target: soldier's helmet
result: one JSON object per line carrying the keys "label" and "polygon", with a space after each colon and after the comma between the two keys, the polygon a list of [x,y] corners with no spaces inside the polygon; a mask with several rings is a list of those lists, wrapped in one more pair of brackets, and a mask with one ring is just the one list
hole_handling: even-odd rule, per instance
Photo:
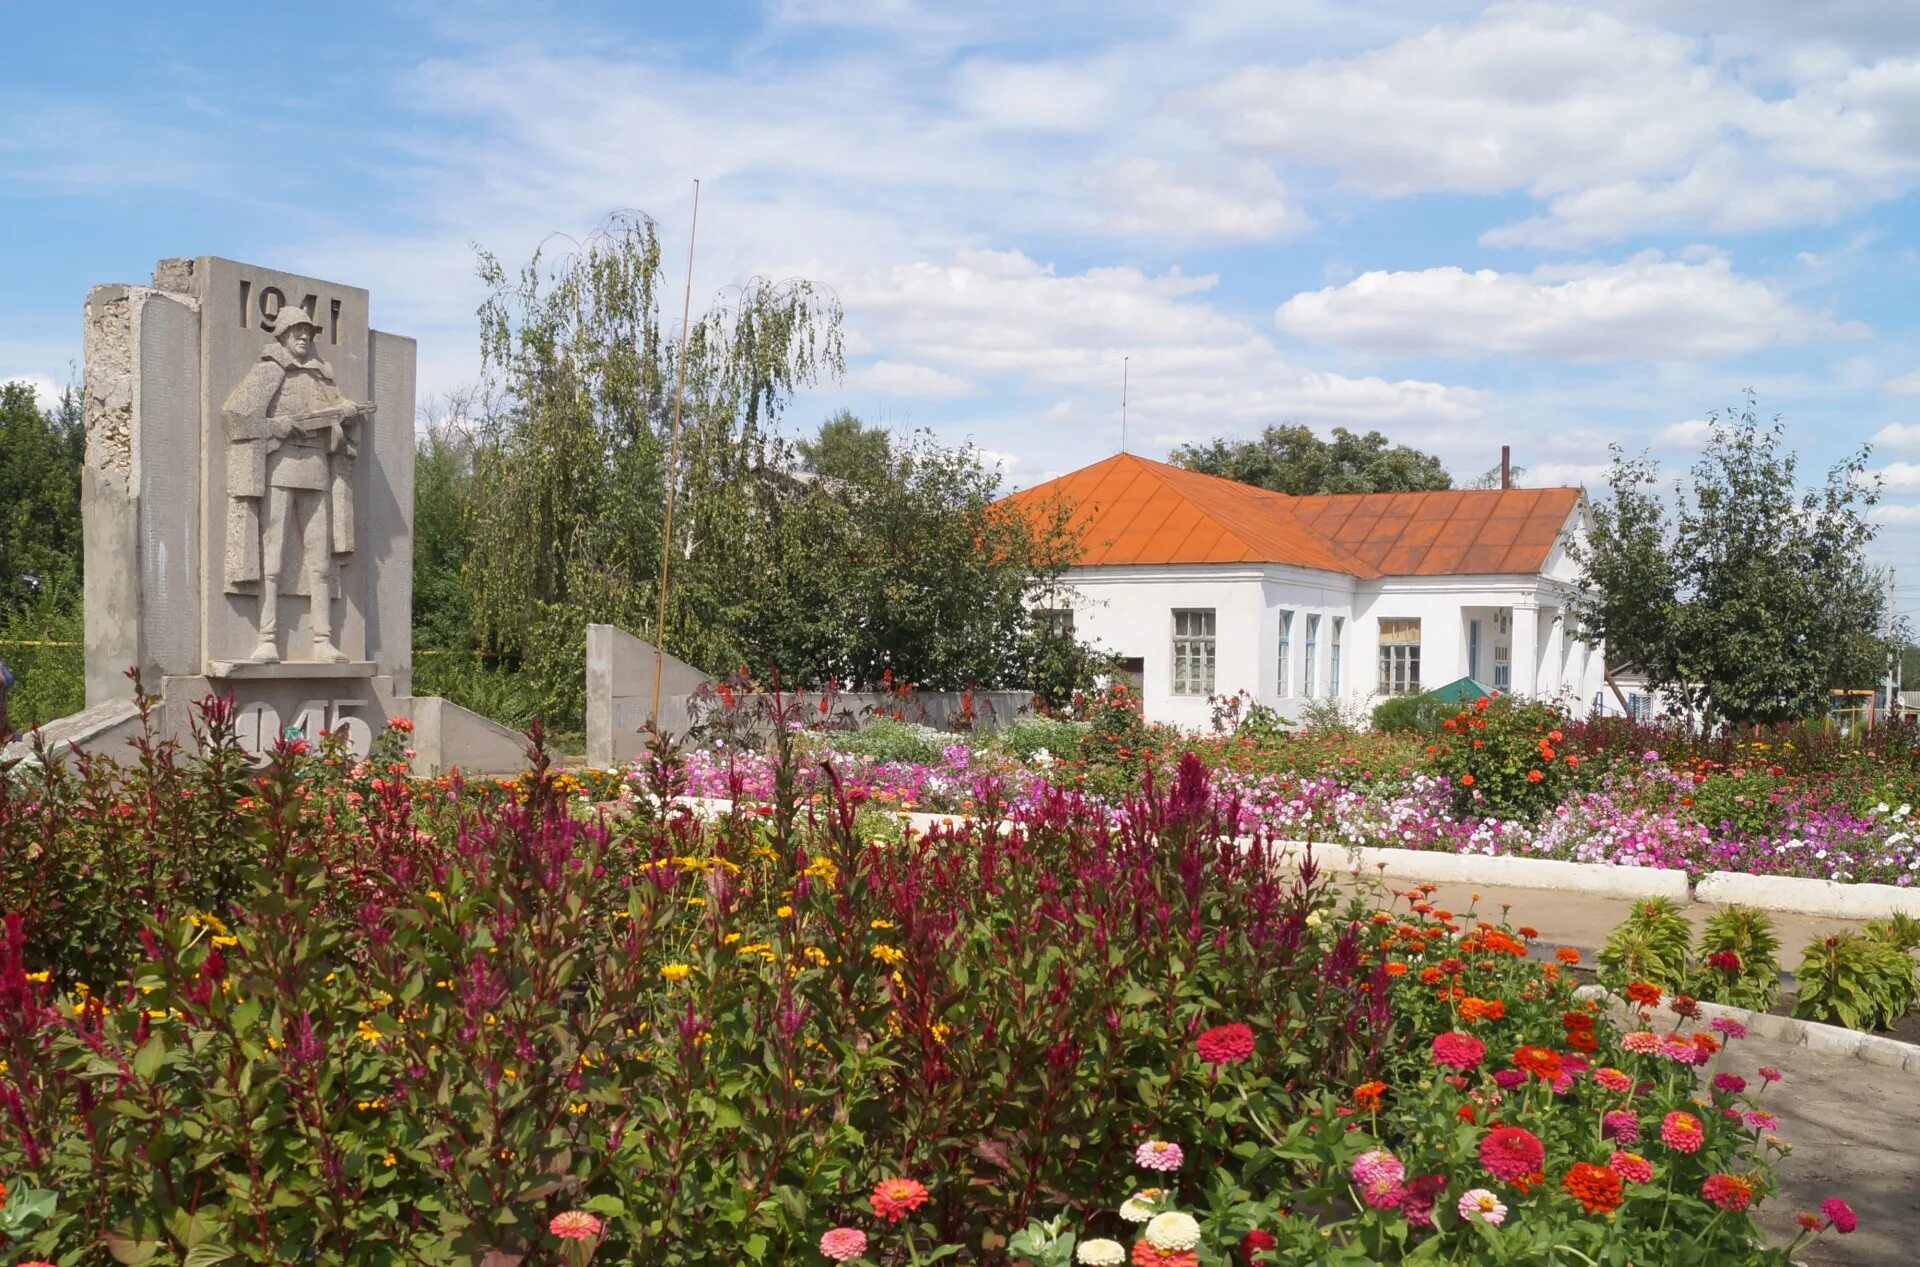
{"label": "soldier's helmet", "polygon": [[287,302],[271,317],[270,332],[276,337],[280,337],[292,330],[301,326],[307,327],[317,332],[320,328],[319,323],[300,306]]}

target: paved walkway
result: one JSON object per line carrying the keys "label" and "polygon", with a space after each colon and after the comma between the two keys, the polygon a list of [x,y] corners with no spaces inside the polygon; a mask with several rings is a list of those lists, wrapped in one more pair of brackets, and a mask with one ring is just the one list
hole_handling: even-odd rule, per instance
{"label": "paved walkway", "polygon": [[[1849,1237],[1830,1234],[1800,1258],[1809,1267],[1873,1267],[1920,1262],[1920,1078],[1855,1059],[1821,1054],[1807,1048],[1752,1037],[1737,1044],[1726,1068],[1750,1078],[1761,1064],[1779,1067],[1785,1079],[1766,1096],[1767,1107],[1781,1119],[1780,1134],[1793,1149],[1776,1167],[1781,1191],[1762,1206],[1760,1221],[1778,1244],[1792,1241],[1798,1211],[1818,1212],[1821,1201],[1836,1195],[1848,1200],[1860,1218],[1860,1229]],[[1457,915],[1473,908],[1489,920],[1505,919],[1539,929],[1542,952],[1572,945],[1590,966],[1609,930],[1626,917],[1633,900],[1539,889],[1448,884],[1437,887],[1430,900]],[[1807,941],[1860,926],[1858,921],[1774,913],[1783,970],[1795,970]],[[1686,909],[1697,927],[1713,908],[1695,904]]]}

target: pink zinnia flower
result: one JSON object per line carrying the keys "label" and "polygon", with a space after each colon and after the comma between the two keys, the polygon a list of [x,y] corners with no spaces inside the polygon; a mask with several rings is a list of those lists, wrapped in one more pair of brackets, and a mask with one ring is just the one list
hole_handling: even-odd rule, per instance
{"label": "pink zinnia flower", "polygon": [[1357,1184],[1367,1187],[1384,1182],[1389,1186],[1399,1184],[1405,1177],[1404,1165],[1391,1153],[1379,1149],[1362,1153],[1352,1164],[1350,1173]]}
{"label": "pink zinnia flower", "polygon": [[1252,1029],[1244,1023],[1233,1023],[1212,1028],[1200,1034],[1196,1040],[1196,1049],[1201,1061],[1214,1066],[1238,1063],[1249,1058],[1254,1051],[1254,1037]]}
{"label": "pink zinnia flower", "polygon": [[1777,1130],[1779,1125],[1778,1119],[1770,1113],[1758,1110],[1751,1110],[1746,1113],[1745,1118],[1746,1125],[1750,1128],[1765,1131]]}
{"label": "pink zinnia flower", "polygon": [[1626,1094],[1632,1090],[1633,1082],[1624,1072],[1611,1067],[1603,1067],[1595,1071],[1594,1080],[1605,1089],[1616,1094]]}
{"label": "pink zinnia flower", "polygon": [[1716,1032],[1730,1039],[1745,1039],[1748,1035],[1747,1027],[1741,1022],[1728,1017],[1716,1017],[1710,1021],[1710,1028]]}
{"label": "pink zinnia flower", "polygon": [[1621,1047],[1625,1050],[1639,1054],[1654,1054],[1660,1050],[1660,1037],[1651,1031],[1644,1030],[1630,1032],[1622,1036],[1620,1041]]}
{"label": "pink zinnia flower", "polygon": [[837,1262],[864,1255],[869,1239],[864,1231],[848,1227],[837,1227],[826,1232],[820,1237],[819,1250],[826,1257]]}
{"label": "pink zinnia flower", "polygon": [[1509,1181],[1540,1171],[1544,1163],[1544,1147],[1539,1138],[1523,1128],[1504,1125],[1491,1131],[1481,1141],[1478,1152],[1482,1164],[1490,1174],[1499,1179]]}
{"label": "pink zinnia flower", "polygon": [[1643,1184],[1651,1182],[1653,1174],[1653,1167],[1645,1158],[1635,1153],[1624,1151],[1614,1151],[1609,1158],[1608,1167],[1624,1181]]}
{"label": "pink zinnia flower", "polygon": [[1407,1193],[1405,1188],[1397,1183],[1380,1181],[1366,1185],[1361,1192],[1363,1201],[1372,1208],[1383,1210],[1391,1210],[1399,1208]]}
{"label": "pink zinnia flower", "polygon": [[558,1238],[565,1240],[589,1240],[599,1236],[603,1227],[602,1221],[592,1213],[573,1209],[554,1216],[549,1222],[549,1231]]}
{"label": "pink zinnia flower", "polygon": [[1169,1172],[1179,1169],[1183,1160],[1183,1151],[1178,1144],[1166,1141],[1150,1139],[1141,1143],[1136,1149],[1134,1156],[1135,1163],[1142,1168],[1158,1171]]}
{"label": "pink zinnia flower", "polygon": [[1856,1230],[1858,1223],[1857,1215],[1843,1199],[1833,1196],[1822,1203],[1822,1211],[1832,1228],[1842,1234],[1849,1234]]}
{"label": "pink zinnia flower", "polygon": [[1630,1145],[1636,1143],[1640,1137],[1640,1124],[1636,1115],[1629,1111],[1619,1110],[1605,1113],[1602,1120],[1602,1137]]}
{"label": "pink zinnia flower", "polygon": [[1478,1066],[1485,1054],[1485,1044],[1474,1036],[1456,1031],[1449,1031],[1436,1036],[1432,1043],[1432,1057],[1435,1063],[1462,1070],[1470,1070]]}
{"label": "pink zinnia flower", "polygon": [[1742,1077],[1729,1073],[1721,1073],[1714,1076],[1713,1084],[1716,1089],[1730,1094],[1738,1094],[1745,1091],[1748,1082]]}
{"label": "pink zinnia flower", "polygon": [[1704,1138],[1700,1121],[1691,1114],[1677,1110],[1668,1113],[1663,1120],[1661,1128],[1661,1138],[1667,1146],[1677,1151],[1691,1154],[1697,1152],[1703,1144]]}
{"label": "pink zinnia flower", "polygon": [[1782,1074],[1776,1067],[1763,1066],[1758,1069],[1758,1076],[1764,1081],[1770,1083],[1781,1081]]}
{"label": "pink zinnia flower", "polygon": [[1506,1090],[1513,1090],[1524,1084],[1526,1080],[1526,1073],[1516,1069],[1503,1069],[1495,1072],[1493,1076],[1497,1085]]}
{"label": "pink zinnia flower", "polygon": [[1480,1221],[1495,1226],[1502,1225],[1507,1214],[1507,1209],[1490,1190],[1476,1187],[1463,1194],[1457,1206],[1457,1211],[1462,1219],[1468,1221]]}

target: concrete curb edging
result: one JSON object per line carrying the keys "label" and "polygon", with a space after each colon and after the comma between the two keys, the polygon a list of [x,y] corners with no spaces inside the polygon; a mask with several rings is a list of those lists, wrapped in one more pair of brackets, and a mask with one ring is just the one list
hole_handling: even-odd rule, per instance
{"label": "concrete curb edging", "polygon": [[[1831,1025],[1702,1001],[1698,1005],[1703,1018],[1725,1017],[1743,1024],[1751,1035],[1790,1046],[1804,1046],[1821,1055],[1855,1059],[1920,1078],[1920,1045]],[[1601,985],[1588,985],[1577,988],[1576,996],[1583,999],[1598,999],[1615,1006],[1623,1006],[1622,1001]]]}
{"label": "concrete curb edging", "polygon": [[[1823,880],[1713,872],[1691,886],[1684,871],[1536,858],[1350,845],[1328,841],[1276,840],[1269,843],[1284,854],[1312,849],[1321,860],[1345,859],[1337,866],[1402,881],[1498,885],[1582,893],[1618,899],[1664,897],[1683,904],[1735,905],[1814,916],[1866,920],[1904,914],[1920,918],[1920,889],[1878,884],[1842,884]],[[969,823],[966,815],[897,811],[892,815],[918,833]],[[730,802],[719,798],[684,797],[679,800],[707,817],[730,812]]]}
{"label": "concrete curb edging", "polygon": [[1808,915],[1858,919],[1884,918],[1897,913],[1920,917],[1920,890],[1880,884],[1843,884],[1822,880],[1716,872],[1704,876],[1694,888],[1694,901],[1719,905],[1742,905],[1764,910],[1787,911]]}

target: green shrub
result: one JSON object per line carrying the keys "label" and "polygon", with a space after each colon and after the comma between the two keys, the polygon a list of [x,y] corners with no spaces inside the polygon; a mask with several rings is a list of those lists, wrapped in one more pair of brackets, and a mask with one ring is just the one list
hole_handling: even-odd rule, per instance
{"label": "green shrub", "polygon": [[1434,768],[1453,782],[1456,808],[1465,815],[1534,819],[1566,798],[1573,786],[1580,757],[1567,749],[1565,714],[1551,704],[1503,696],[1481,699],[1443,715],[1432,750]]}
{"label": "green shrub", "polygon": [[1427,695],[1403,695],[1388,698],[1374,708],[1372,716],[1373,728],[1387,733],[1413,731],[1424,734],[1434,733],[1439,727],[1439,719],[1443,707]]}
{"label": "green shrub", "polygon": [[1050,717],[1034,716],[1019,719],[995,734],[994,741],[1027,762],[1032,761],[1036,754],[1043,751],[1056,759],[1071,757],[1079,751],[1081,739],[1090,732],[1087,724]]}
{"label": "green shrub", "polygon": [[889,718],[879,718],[863,730],[833,736],[833,747],[841,753],[881,761],[938,764],[942,759],[942,749],[960,740],[955,736],[921,724],[897,721]]}
{"label": "green shrub", "polygon": [[1890,944],[1905,952],[1920,948],[1920,918],[1902,913],[1897,913],[1889,917],[1870,921],[1863,930],[1869,935]]}
{"label": "green shrub", "polygon": [[1807,945],[1798,974],[1799,998],[1793,1013],[1795,1017],[1868,1030],[1885,1029],[1905,1015],[1920,997],[1920,976],[1910,955],[1890,942],[1871,935],[1849,932],[1825,938],[1816,938]]}
{"label": "green shrub", "polygon": [[0,617],[0,660],[6,661],[18,681],[8,697],[11,726],[22,732],[85,708],[85,688],[82,614],[77,583],[49,588],[34,605]]}
{"label": "green shrub", "polygon": [[1688,981],[1688,955],[1692,929],[1676,902],[1667,898],[1650,898],[1637,902],[1631,914],[1610,932],[1598,956],[1603,969],[1619,984],[1629,981],[1647,981],[1669,992],[1680,992]]}
{"label": "green shrub", "polygon": [[1765,1009],[1771,1006],[1779,990],[1778,940],[1772,918],[1764,912],[1741,906],[1729,906],[1716,912],[1704,923],[1698,942],[1698,965],[1690,991],[1698,997],[1732,1006]]}

